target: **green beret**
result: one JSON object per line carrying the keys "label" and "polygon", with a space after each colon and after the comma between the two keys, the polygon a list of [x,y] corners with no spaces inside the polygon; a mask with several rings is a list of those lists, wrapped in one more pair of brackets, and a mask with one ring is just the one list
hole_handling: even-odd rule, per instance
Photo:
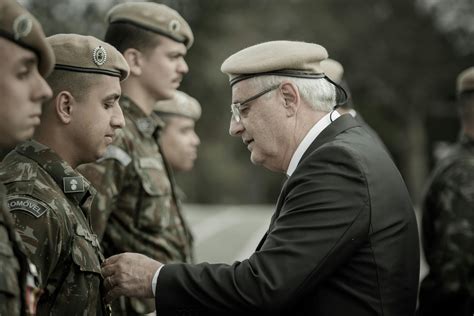
{"label": "green beret", "polygon": [[457,86],[456,84],[457,89],[457,93],[460,94],[464,92],[470,91],[474,91],[474,66],[466,69],[459,74],[457,78]]}
{"label": "green beret", "polygon": [[13,0],[0,0],[0,36],[5,38],[29,50],[32,50],[38,57],[38,69],[43,77],[47,77],[53,69],[55,57],[53,52],[50,46],[47,42],[42,28],[38,21],[24,8],[15,1]]}
{"label": "green beret", "polygon": [[160,114],[169,114],[178,115],[190,118],[196,121],[200,118],[201,114],[201,107],[198,101],[194,98],[185,93],[180,91],[176,91],[175,96],[171,99],[157,102],[154,107],[154,111]]}
{"label": "green beret", "polygon": [[231,86],[240,81],[257,76],[264,75],[275,75],[305,78],[323,78],[324,74],[320,62],[327,58],[328,54],[325,48],[319,45],[311,43],[292,41],[271,41],[252,46],[244,49],[232,55],[225,60],[220,68],[222,72],[229,75]]}
{"label": "green beret", "polygon": [[179,13],[165,5],[149,2],[133,2],[131,3],[125,3],[114,6],[108,13],[106,19],[109,24],[118,23],[128,23],[136,26],[162,35],[184,44],[188,49],[192,46],[194,39],[192,31],[189,25]]}
{"label": "green beret", "polygon": [[88,73],[100,74],[118,77],[122,80],[127,79],[129,72],[129,67],[123,55],[111,45],[91,36],[87,36],[75,34],[57,34],[47,38],[47,40],[52,47],[56,56],[56,60],[55,69],[68,71]]}
{"label": "green beret", "polygon": [[342,78],[344,73],[344,69],[343,66],[337,61],[329,58],[327,59],[322,61],[321,64],[323,71],[330,79],[339,84],[341,84]]}

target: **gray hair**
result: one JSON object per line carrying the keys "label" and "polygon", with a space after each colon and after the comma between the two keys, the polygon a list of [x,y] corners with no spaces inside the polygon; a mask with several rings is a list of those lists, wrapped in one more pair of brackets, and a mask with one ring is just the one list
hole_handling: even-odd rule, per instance
{"label": "gray hair", "polygon": [[280,83],[285,80],[291,82],[296,85],[303,100],[304,100],[310,104],[314,110],[325,112],[331,112],[336,104],[336,93],[335,86],[325,79],[310,79],[279,76],[272,75],[270,76],[259,76],[248,79],[256,87],[261,90]]}

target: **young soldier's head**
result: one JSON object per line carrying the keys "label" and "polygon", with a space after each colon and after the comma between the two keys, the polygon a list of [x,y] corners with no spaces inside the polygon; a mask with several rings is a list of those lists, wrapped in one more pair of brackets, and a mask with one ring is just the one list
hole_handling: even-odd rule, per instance
{"label": "young soldier's head", "polygon": [[166,124],[160,136],[159,140],[165,157],[175,171],[188,171],[193,168],[195,159],[197,158],[197,149],[200,143],[200,139],[195,132],[195,124],[201,115],[201,106],[197,100],[183,92],[177,91],[173,99],[157,102],[154,109],[155,111]]}
{"label": "young soldier's head", "polygon": [[123,56],[112,46],[91,36],[85,36],[74,34],[58,34],[47,38],[56,55],[56,62],[54,70],[47,80],[53,91],[53,98],[45,105],[42,118],[42,123],[34,137],[41,142],[56,150],[60,156],[74,167],[82,163],[95,161],[105,153],[106,147],[113,141],[115,130],[124,126],[124,117],[118,102],[121,95],[120,81],[124,80],[129,74],[129,68]]}
{"label": "young soldier's head", "polygon": [[124,56],[130,67],[130,77],[124,84],[124,93],[133,98],[141,107],[146,106],[146,112],[151,113],[153,105],[156,101],[172,98],[183,77],[189,70],[184,58],[194,39],[191,29],[187,23],[178,12],[164,5],[150,2],[135,2],[120,4],[112,8],[107,15],[108,28],[104,40],[117,48]]}
{"label": "young soldier's head", "polygon": [[43,31],[37,20],[15,1],[11,0],[0,0],[0,94],[1,98],[0,105],[0,147],[10,147],[19,142],[24,141],[32,136],[35,128],[40,123],[41,107],[43,102],[51,97],[51,90],[44,79],[52,70],[54,63],[54,55],[50,46],[46,41]]}

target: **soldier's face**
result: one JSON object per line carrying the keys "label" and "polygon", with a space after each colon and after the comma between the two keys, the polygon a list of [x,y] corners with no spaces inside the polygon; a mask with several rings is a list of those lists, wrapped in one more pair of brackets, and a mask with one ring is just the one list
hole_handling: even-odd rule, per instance
{"label": "soldier's face", "polygon": [[42,110],[42,103],[52,96],[52,92],[50,88],[38,71],[38,61],[36,55],[31,51],[21,47],[15,44],[10,41],[0,37],[0,94],[1,98],[0,105],[0,147],[11,146],[15,144],[26,140],[32,137],[35,128],[40,122],[40,117]]}
{"label": "soldier's face", "polygon": [[172,98],[177,88],[179,87],[183,77],[189,70],[184,58],[187,51],[185,45],[163,36],[160,36],[160,42],[155,48],[143,56],[141,82],[145,88],[155,100],[163,100]]}
{"label": "soldier's face", "polygon": [[162,147],[164,155],[175,171],[188,171],[193,168],[194,162],[197,157],[197,148],[200,144],[200,140],[194,130],[195,124],[194,120],[185,117],[177,116],[173,116],[168,118],[165,129],[160,136],[160,143]]}
{"label": "soldier's face", "polygon": [[78,159],[81,163],[92,162],[102,157],[105,153],[107,146],[111,144],[115,136],[116,130],[122,128],[125,124],[124,117],[118,101],[120,97],[121,93],[119,78],[105,75],[96,75],[92,85],[88,90],[88,94],[74,104],[72,125],[72,137],[75,143],[75,147],[77,151]]}

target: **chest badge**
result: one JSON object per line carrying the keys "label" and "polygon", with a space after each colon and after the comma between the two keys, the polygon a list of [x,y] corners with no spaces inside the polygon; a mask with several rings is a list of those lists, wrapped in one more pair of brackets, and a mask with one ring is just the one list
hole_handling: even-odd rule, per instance
{"label": "chest badge", "polygon": [[74,193],[83,192],[85,191],[84,186],[84,181],[82,177],[78,176],[74,177],[64,177],[63,180],[63,192],[66,193]]}

